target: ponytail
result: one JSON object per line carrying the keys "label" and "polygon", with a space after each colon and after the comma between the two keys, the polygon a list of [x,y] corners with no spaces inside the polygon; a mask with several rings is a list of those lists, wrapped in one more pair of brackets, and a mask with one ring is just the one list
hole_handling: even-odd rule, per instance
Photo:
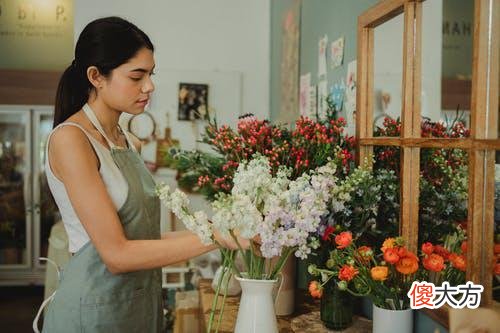
{"label": "ponytail", "polygon": [[74,60],[73,62],[63,73],[60,79],[57,90],[55,104],[55,112],[53,125],[54,129],[58,125],[63,122],[82,108],[82,107],[87,101],[89,97],[90,83],[84,74],[79,72]]}

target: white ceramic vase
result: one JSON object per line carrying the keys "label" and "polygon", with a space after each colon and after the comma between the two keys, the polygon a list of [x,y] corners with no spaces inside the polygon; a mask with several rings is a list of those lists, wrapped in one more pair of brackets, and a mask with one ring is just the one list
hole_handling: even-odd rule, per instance
{"label": "white ceramic vase", "polygon": [[235,277],[240,283],[242,291],[235,329],[235,333],[278,333],[278,329],[273,298],[273,289],[278,280],[258,280]]}
{"label": "white ceramic vase", "polygon": [[413,333],[413,309],[399,310],[395,310],[383,309],[373,305],[373,333]]}

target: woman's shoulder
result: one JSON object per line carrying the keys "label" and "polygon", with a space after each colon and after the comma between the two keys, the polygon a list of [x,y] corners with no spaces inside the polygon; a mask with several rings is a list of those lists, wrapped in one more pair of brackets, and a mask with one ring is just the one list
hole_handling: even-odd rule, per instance
{"label": "woman's shoulder", "polygon": [[65,156],[77,154],[94,155],[94,153],[91,142],[91,136],[85,123],[80,119],[74,115],[53,129],[50,138],[50,148],[51,152],[58,156]]}
{"label": "woman's shoulder", "polygon": [[52,130],[50,139],[51,145],[56,144],[59,142],[68,144],[79,143],[87,141],[86,137],[88,136],[87,131],[84,125],[79,121],[75,119],[68,119],[61,123]]}
{"label": "woman's shoulder", "polygon": [[51,141],[62,141],[68,144],[71,143],[77,143],[87,141],[86,139],[89,135],[89,131],[90,129],[82,116],[83,111],[79,111],[61,123],[52,130],[51,137]]}

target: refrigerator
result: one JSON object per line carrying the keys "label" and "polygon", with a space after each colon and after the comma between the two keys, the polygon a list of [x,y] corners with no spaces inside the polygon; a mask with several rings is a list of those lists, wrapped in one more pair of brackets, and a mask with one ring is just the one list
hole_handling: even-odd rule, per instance
{"label": "refrigerator", "polygon": [[39,262],[38,257],[47,257],[48,240],[52,225],[61,219],[49,190],[45,174],[45,149],[48,135],[52,129],[53,115],[53,107],[43,106],[0,105],[0,285],[42,285],[44,281],[45,262]]}

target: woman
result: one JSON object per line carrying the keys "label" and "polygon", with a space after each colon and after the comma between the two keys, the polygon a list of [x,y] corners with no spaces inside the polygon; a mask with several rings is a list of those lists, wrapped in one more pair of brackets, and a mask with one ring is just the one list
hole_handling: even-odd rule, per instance
{"label": "woman", "polygon": [[[133,24],[117,17],[109,17],[96,20],[88,24],[79,37],[75,51],[75,59],[61,77],[56,97],[54,129],[48,139],[46,168],[49,186],[59,208],[68,234],[70,251],[73,255],[60,278],[59,286],[50,303],[44,321],[43,332],[159,332],[162,326],[161,281],[161,267],[189,259],[214,249],[214,245],[206,246],[191,232],[172,232],[160,236],[160,204],[154,190],[155,184],[139,155],[140,142],[117,124],[121,113],[140,114],[146,105],[154,88],[151,78],[154,69],[153,46],[148,36]],[[222,238],[216,233],[216,240],[228,248],[237,247],[230,241]]]}

